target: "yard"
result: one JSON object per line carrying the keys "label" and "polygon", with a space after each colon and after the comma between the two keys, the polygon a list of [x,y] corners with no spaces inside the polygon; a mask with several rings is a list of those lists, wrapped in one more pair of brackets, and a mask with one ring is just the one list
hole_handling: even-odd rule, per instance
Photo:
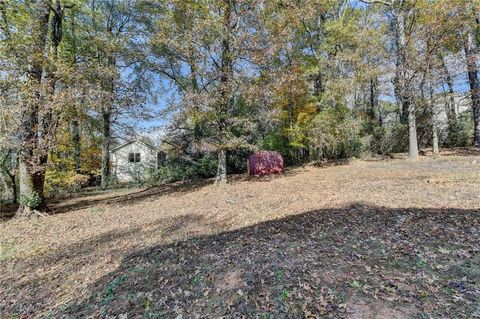
{"label": "yard", "polygon": [[463,151],[445,152],[438,160],[425,155],[416,162],[407,161],[400,156],[390,160],[354,161],[340,165],[321,167],[307,166],[290,170],[285,175],[249,180],[239,175],[225,188],[217,188],[209,184],[181,185],[98,194],[68,199],[51,205],[57,214],[33,220],[10,220],[0,222],[0,318],[20,317],[69,318],[99,317],[112,318],[359,318],[480,318],[480,153]]}

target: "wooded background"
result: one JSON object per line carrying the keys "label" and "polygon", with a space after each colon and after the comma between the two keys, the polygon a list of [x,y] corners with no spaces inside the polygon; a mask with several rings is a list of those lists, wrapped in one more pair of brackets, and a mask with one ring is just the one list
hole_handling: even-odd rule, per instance
{"label": "wooded background", "polygon": [[432,147],[436,156],[440,147],[480,146],[480,95],[477,63],[480,39],[479,0],[363,0],[69,0],[0,0],[0,166],[3,188],[9,189],[20,206],[18,216],[29,215],[32,209],[46,209],[45,196],[98,183],[103,190],[110,186],[110,149],[123,138],[131,137],[145,121],[166,124],[160,140],[170,159],[146,177],[144,183],[162,183],[199,177],[215,177],[218,183],[226,182],[228,173],[246,172],[246,157],[256,150],[273,150],[283,154],[287,165],[372,154],[385,154],[408,151],[411,159],[416,159],[421,148]]}

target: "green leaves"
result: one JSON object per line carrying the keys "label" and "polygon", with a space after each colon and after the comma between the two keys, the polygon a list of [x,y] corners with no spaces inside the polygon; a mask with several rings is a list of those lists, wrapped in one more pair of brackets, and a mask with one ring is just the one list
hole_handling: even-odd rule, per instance
{"label": "green leaves", "polygon": [[21,194],[20,199],[19,197],[19,202],[22,206],[27,207],[33,209],[38,208],[42,203],[42,199],[37,192],[33,191],[32,192],[25,194]]}

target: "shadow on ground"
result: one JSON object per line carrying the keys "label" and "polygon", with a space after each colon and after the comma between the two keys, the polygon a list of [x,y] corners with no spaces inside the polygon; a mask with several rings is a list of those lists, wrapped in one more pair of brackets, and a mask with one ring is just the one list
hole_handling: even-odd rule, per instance
{"label": "shadow on ground", "polygon": [[150,199],[155,199],[161,196],[177,193],[178,194],[194,191],[203,187],[211,183],[207,180],[199,180],[194,182],[182,183],[177,183],[168,185],[156,186],[151,187],[135,192],[131,192],[126,194],[116,195],[114,193],[110,196],[103,198],[96,199],[87,197],[83,199],[75,201],[70,204],[61,204],[61,201],[52,201],[52,213],[56,214],[102,205],[114,204],[131,205]]}
{"label": "shadow on ground", "polygon": [[[480,225],[480,210],[442,209],[394,209],[357,204],[339,209],[317,210],[232,231],[152,247],[124,254],[119,267],[90,286],[82,295],[87,297],[71,296],[71,302],[46,314],[54,317],[77,318],[93,317],[146,318],[400,318],[470,318],[480,313]],[[20,287],[13,282],[1,283],[10,293],[17,292],[17,303],[2,305],[7,313],[32,314],[44,312],[44,298],[55,298],[55,293],[44,289],[43,294],[27,295],[33,285],[42,290],[42,283],[32,282]],[[51,268],[61,266],[72,247],[66,247],[65,251],[52,253],[47,259]],[[168,232],[181,231],[183,223],[209,223],[193,216],[184,216],[174,222]],[[109,236],[100,236],[85,245],[80,254],[85,255],[100,244],[107,245]],[[32,265],[46,262],[36,260]],[[159,231],[154,226],[150,231]]]}
{"label": "shadow on ground", "polygon": [[[118,204],[125,205],[132,205],[142,201],[154,200],[162,196],[173,194],[181,194],[195,191],[214,183],[214,179],[197,179],[199,180],[188,181],[150,187],[136,191],[119,194],[112,190],[93,192],[81,193],[66,197],[51,198],[47,200],[50,215],[71,212],[100,205]],[[284,178],[293,176],[297,174],[297,170],[293,169],[288,169],[284,174],[259,177],[251,177],[243,174],[229,175],[229,181],[231,185],[243,181],[260,182],[269,182],[276,178]],[[9,219],[13,217],[19,205],[11,204],[1,206],[0,213],[0,221]]]}
{"label": "shadow on ground", "polygon": [[[159,186],[154,186],[137,191],[120,194],[113,192],[109,195],[106,191],[91,195],[91,193],[83,194],[75,194],[75,196],[67,197],[52,198],[48,200],[49,214],[59,214],[92,207],[100,205],[114,204],[131,205],[143,201],[175,193],[179,194],[194,191],[203,187],[211,183],[211,180],[197,180],[199,181],[177,183]],[[5,220],[13,217],[18,207],[17,205],[3,205],[0,220]]]}
{"label": "shadow on ground", "polygon": [[467,157],[476,156],[480,156],[480,148],[476,147],[463,147],[461,148],[455,148],[441,149],[440,155],[443,156],[460,156]]}

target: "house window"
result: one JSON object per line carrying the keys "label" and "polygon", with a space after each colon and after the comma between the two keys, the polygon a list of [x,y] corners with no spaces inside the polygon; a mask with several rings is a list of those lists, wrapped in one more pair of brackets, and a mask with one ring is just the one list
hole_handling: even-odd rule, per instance
{"label": "house window", "polygon": [[137,163],[141,161],[140,154],[141,153],[129,153],[129,162],[132,163]]}

